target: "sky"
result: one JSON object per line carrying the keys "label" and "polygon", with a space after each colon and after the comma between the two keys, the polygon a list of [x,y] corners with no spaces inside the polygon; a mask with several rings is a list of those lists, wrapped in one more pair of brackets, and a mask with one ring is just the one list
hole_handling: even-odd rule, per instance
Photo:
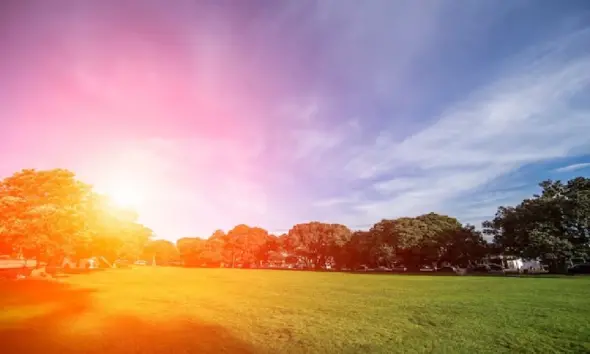
{"label": "sky", "polygon": [[315,221],[343,223],[354,229],[365,229],[381,219],[438,212],[478,226],[493,216],[499,205],[513,205],[538,191],[538,183],[544,179],[566,180],[576,176],[590,177],[590,1],[476,1],[334,0],[136,1],[0,1],[0,178],[25,168],[67,168],[100,191],[132,200],[142,222],[160,238],[172,240],[189,236],[208,237],[216,229],[228,230],[241,222],[281,234],[297,223]]}

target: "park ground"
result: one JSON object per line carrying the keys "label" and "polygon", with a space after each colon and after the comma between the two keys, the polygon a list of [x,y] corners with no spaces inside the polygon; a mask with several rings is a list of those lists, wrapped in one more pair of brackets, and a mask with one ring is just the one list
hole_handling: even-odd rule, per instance
{"label": "park ground", "polygon": [[146,267],[133,269],[108,270],[89,274],[73,275],[53,281],[7,281],[0,283],[0,352],[7,354],[50,353],[296,353],[510,353],[590,352],[590,278],[567,277],[555,278],[523,278],[456,276],[410,276],[261,270],[199,269]]}

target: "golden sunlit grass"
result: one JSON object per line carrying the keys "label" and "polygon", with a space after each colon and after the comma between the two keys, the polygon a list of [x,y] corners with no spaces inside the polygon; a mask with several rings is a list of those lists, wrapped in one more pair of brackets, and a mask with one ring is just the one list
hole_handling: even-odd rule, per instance
{"label": "golden sunlit grass", "polygon": [[394,352],[501,353],[589,352],[590,348],[590,307],[587,301],[590,278],[525,278],[368,275],[314,272],[146,267],[133,269],[110,270],[84,275],[74,275],[56,282],[7,282],[0,284],[0,338],[2,353],[316,353],[390,353]]}

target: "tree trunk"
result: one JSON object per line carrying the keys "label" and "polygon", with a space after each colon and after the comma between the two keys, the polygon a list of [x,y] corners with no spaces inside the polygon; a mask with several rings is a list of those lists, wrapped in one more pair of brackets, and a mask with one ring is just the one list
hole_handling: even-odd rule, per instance
{"label": "tree trunk", "polygon": [[548,262],[549,264],[549,273],[556,274],[563,274],[567,273],[567,264],[565,260],[552,260]]}
{"label": "tree trunk", "polygon": [[35,256],[36,260],[35,269],[41,268],[40,267],[40,261],[41,255],[40,257],[41,253],[40,251],[37,247],[35,254],[36,254]]}

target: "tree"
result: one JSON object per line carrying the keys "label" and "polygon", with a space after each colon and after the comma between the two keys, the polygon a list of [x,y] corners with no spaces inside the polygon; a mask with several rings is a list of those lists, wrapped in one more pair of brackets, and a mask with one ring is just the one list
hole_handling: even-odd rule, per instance
{"label": "tree", "polygon": [[484,258],[489,251],[488,244],[484,239],[481,232],[477,231],[473,225],[465,225],[458,229],[449,230],[442,234],[439,241],[441,251],[437,263],[446,263],[457,266],[466,267],[476,264]]}
{"label": "tree", "polygon": [[274,235],[266,234],[264,241],[258,247],[256,255],[256,259],[260,264],[272,262],[282,262],[283,258],[281,254],[280,242],[278,237]]}
{"label": "tree", "polygon": [[156,264],[167,264],[172,261],[177,261],[179,258],[179,254],[177,249],[173,243],[167,240],[154,240],[149,242],[145,247],[144,252],[144,258],[151,260],[155,258]]}
{"label": "tree", "polygon": [[88,241],[86,213],[89,199],[92,195],[91,187],[77,180],[72,172],[60,169],[44,171],[30,170],[20,171],[0,182],[0,223],[2,227],[0,235],[4,243],[10,244],[14,251],[27,257],[33,257],[40,259],[73,251]]}
{"label": "tree", "polygon": [[206,262],[203,258],[204,254],[207,250],[207,240],[196,237],[194,238],[182,238],[176,241],[176,245],[180,257],[183,261],[185,266],[197,266],[201,265]]}
{"label": "tree", "polygon": [[314,267],[318,269],[325,267],[327,261],[334,261],[334,259],[341,257],[339,253],[344,251],[346,244],[350,241],[352,234],[350,230],[345,226],[340,224],[331,224],[316,222],[309,222],[311,223],[298,224],[289,230],[288,235],[288,244],[290,249],[305,262],[308,267]]}
{"label": "tree", "polygon": [[212,235],[209,238],[209,240],[222,240],[224,239],[226,235],[223,230],[217,229],[219,230],[214,231]]}
{"label": "tree", "polygon": [[149,228],[137,223],[138,216],[135,211],[115,206],[108,197],[101,195],[94,194],[87,208],[86,222],[89,240],[87,240],[89,251],[89,255],[106,257],[108,259],[118,259],[137,260],[142,254],[145,245],[147,244],[153,233]]}
{"label": "tree", "polygon": [[212,267],[218,267],[226,263],[227,258],[227,254],[225,250],[225,240],[226,236],[224,232],[220,230],[216,230],[207,240],[206,245],[206,249],[202,255],[203,261],[204,259],[206,265]]}
{"label": "tree", "polygon": [[427,232],[427,224],[418,219],[405,217],[397,219],[384,219],[374,225],[369,231],[371,235],[371,253],[372,263],[377,265],[390,264],[400,262],[409,267],[417,269],[422,261],[421,253],[421,244]]}
{"label": "tree", "polygon": [[394,265],[396,258],[396,252],[393,246],[386,243],[382,243],[373,246],[370,250],[370,257],[372,265],[390,267]]}
{"label": "tree", "polygon": [[515,207],[500,207],[493,220],[484,222],[484,232],[494,237],[494,243],[507,254],[529,259],[540,259],[549,265],[551,272],[561,272],[565,270],[569,261],[573,258],[581,257],[585,258],[589,256],[590,228],[590,179],[579,177],[562,184],[561,182],[548,180],[541,183],[542,193],[525,200]]}
{"label": "tree", "polygon": [[8,245],[12,251],[27,258],[34,257],[40,260],[52,258],[103,256],[118,257],[122,255],[139,255],[145,243],[151,235],[151,230],[137,223],[137,216],[135,212],[114,207],[107,198],[93,192],[91,186],[77,180],[72,172],[60,169],[43,171],[26,170],[16,173],[0,182],[0,239],[3,244]]}
{"label": "tree", "polygon": [[257,258],[260,254],[261,250],[265,245],[268,239],[268,232],[260,227],[251,227],[247,225],[241,224],[229,231],[225,238],[226,242],[226,249],[228,252],[230,259],[230,263],[232,267],[239,263],[244,267],[248,267],[257,262]]}
{"label": "tree", "polygon": [[354,231],[351,236],[351,239],[346,246],[346,257],[345,266],[354,269],[362,265],[371,265],[374,254],[372,252],[373,243],[372,234],[368,231]]}
{"label": "tree", "polygon": [[462,236],[468,235],[468,231],[464,233],[462,224],[455,218],[430,212],[429,214],[420,215],[416,219],[422,221],[425,225],[425,231],[420,242],[420,253],[421,257],[420,262],[424,264],[434,264],[439,265],[441,262],[454,263],[458,261],[450,256]]}
{"label": "tree", "polygon": [[224,243],[223,238],[213,237],[206,239],[196,237],[194,238],[182,238],[178,240],[176,244],[180,257],[183,261],[185,266],[205,266],[209,267],[216,266],[220,266],[223,260],[223,253]]}
{"label": "tree", "polygon": [[392,266],[396,263],[403,263],[406,267],[417,269],[423,265],[438,265],[442,263],[461,264],[468,262],[467,257],[482,257],[482,248],[486,244],[482,236],[471,226],[463,227],[457,219],[444,215],[429,213],[412,218],[406,217],[395,219],[384,219],[374,225],[367,234],[363,234],[363,242],[357,241],[356,247],[363,249],[362,253],[367,264],[374,266]]}
{"label": "tree", "polygon": [[573,244],[575,256],[588,256],[590,252],[589,248],[590,240],[590,178],[577,177],[569,181],[564,185],[559,181],[555,182],[549,181],[542,182],[543,194],[539,197],[548,200],[555,200],[561,212],[562,224],[561,226],[564,232],[565,237]]}

